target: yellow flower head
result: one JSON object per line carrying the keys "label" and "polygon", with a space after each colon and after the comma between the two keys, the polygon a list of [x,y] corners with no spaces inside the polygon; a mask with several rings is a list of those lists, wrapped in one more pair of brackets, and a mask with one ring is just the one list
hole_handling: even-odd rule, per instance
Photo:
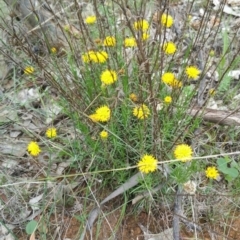
{"label": "yellow flower head", "polygon": [[102,83],[104,83],[106,85],[110,85],[117,81],[117,73],[115,71],[111,70],[107,70],[103,71],[101,75],[101,79]]}
{"label": "yellow flower head", "polygon": [[210,90],[209,88],[209,93],[212,97],[213,96],[216,94],[216,89],[212,88]]}
{"label": "yellow flower head", "polygon": [[133,102],[137,102],[138,100],[138,96],[136,94],[132,93],[129,95],[129,97]]}
{"label": "yellow flower head", "polygon": [[170,85],[171,87],[176,88],[181,88],[182,86],[182,82],[176,79],[174,79],[172,83]]}
{"label": "yellow flower head", "polygon": [[127,37],[129,38],[125,38],[124,42],[124,46],[127,47],[133,47],[137,46],[136,39],[133,37]]}
{"label": "yellow flower head", "polygon": [[51,53],[55,54],[57,51],[58,50],[54,47],[53,47],[50,49]]}
{"label": "yellow flower head", "polygon": [[[100,56],[99,53],[99,52],[90,51],[89,53],[90,61],[95,62],[93,63],[97,63],[102,62],[101,54]],[[100,57],[100,58],[99,60],[99,55]]]}
{"label": "yellow flower head", "polygon": [[94,24],[96,21],[96,16],[92,15],[93,16],[89,16],[85,18],[85,23],[88,24]]}
{"label": "yellow flower head", "polygon": [[37,142],[33,141],[31,141],[28,145],[27,149],[30,155],[31,154],[33,156],[38,156],[41,151],[41,150]]}
{"label": "yellow flower head", "polygon": [[171,85],[175,78],[174,74],[170,72],[167,72],[163,74],[161,79],[163,83],[164,82],[166,84]]}
{"label": "yellow flower head", "polygon": [[139,119],[143,120],[143,119],[147,118],[150,114],[150,110],[149,109],[145,104],[142,104],[138,106],[133,109],[133,115]]}
{"label": "yellow flower head", "polygon": [[171,96],[167,96],[164,98],[164,102],[167,104],[170,104],[172,101],[172,97]]}
{"label": "yellow flower head", "polygon": [[143,19],[144,20],[139,20],[134,22],[134,26],[133,24],[135,30],[138,30],[143,31],[143,32],[148,30],[149,29],[149,25],[148,21]]}
{"label": "yellow flower head", "polygon": [[57,132],[56,128],[52,127],[54,128],[48,128],[46,132],[46,136],[49,138],[55,138],[57,136]]}
{"label": "yellow flower head", "polygon": [[92,61],[97,61],[96,53],[93,51],[89,51],[86,53],[82,54],[82,61],[86,63],[88,63]]}
{"label": "yellow flower head", "polygon": [[173,24],[174,21],[173,20],[172,16],[171,16],[168,14],[164,14],[166,13],[162,14],[161,21],[162,25],[168,28],[170,28]]}
{"label": "yellow flower head", "polygon": [[193,153],[192,149],[189,145],[185,144],[181,144],[177,146],[176,147],[174,151],[174,154],[175,158],[181,160],[183,162],[190,161],[192,158]]}
{"label": "yellow flower head", "polygon": [[98,122],[99,120],[98,115],[96,113],[94,114],[89,115],[89,118],[94,122]]}
{"label": "yellow flower head", "polygon": [[103,106],[102,106],[98,108],[97,107],[96,113],[95,111],[97,121],[102,122],[106,122],[110,120],[111,115],[111,111],[109,107],[105,105]]}
{"label": "yellow flower head", "polygon": [[171,42],[167,42],[163,44],[163,49],[166,54],[171,55],[175,53],[177,49],[175,44],[174,43],[170,41]]}
{"label": "yellow flower head", "polygon": [[210,50],[209,55],[209,56],[214,57],[215,55],[215,51],[214,50]]}
{"label": "yellow flower head", "polygon": [[103,44],[103,45],[108,47],[112,47],[116,45],[116,41],[115,37],[111,36],[108,36],[104,39]]}
{"label": "yellow flower head", "polygon": [[172,87],[173,88],[181,88],[182,86],[182,82],[176,79],[174,74],[170,72],[167,72],[163,74],[161,78],[162,82],[163,82],[168,85]]}
{"label": "yellow flower head", "polygon": [[88,52],[83,54],[82,57],[83,62],[87,63],[91,62],[98,63],[102,63],[106,62],[107,58],[108,60],[108,56],[107,52],[103,51],[97,52],[99,51],[94,52],[96,51],[88,51]]}
{"label": "yellow flower head", "polygon": [[108,132],[104,130],[100,132],[100,136],[102,140],[106,140],[108,137]]}
{"label": "yellow flower head", "polygon": [[215,168],[217,167],[211,166],[213,167],[208,167],[205,172],[206,176],[207,177],[211,179],[217,179],[219,175],[219,173],[217,169]]}
{"label": "yellow flower head", "polygon": [[108,59],[108,55],[107,52],[103,51],[99,51],[101,52],[97,52],[97,61],[95,62],[99,63],[97,62],[102,63],[103,63]]}
{"label": "yellow flower head", "polygon": [[34,72],[34,68],[31,66],[27,66],[26,68],[25,66],[24,73],[28,75],[29,75],[33,73]]}
{"label": "yellow flower head", "polygon": [[144,41],[149,40],[147,39],[151,36],[147,33],[145,31],[142,35],[142,40]]}
{"label": "yellow flower head", "polygon": [[140,172],[141,171],[142,173],[146,173],[153,172],[157,169],[157,160],[151,155],[145,154],[147,155],[144,155],[140,161],[139,161],[137,165]]}
{"label": "yellow flower head", "polygon": [[198,78],[200,74],[200,70],[195,66],[188,66],[187,68],[186,66],[185,72],[188,78],[195,79],[197,79]]}
{"label": "yellow flower head", "polygon": [[63,29],[67,32],[70,32],[70,25],[64,25]]}

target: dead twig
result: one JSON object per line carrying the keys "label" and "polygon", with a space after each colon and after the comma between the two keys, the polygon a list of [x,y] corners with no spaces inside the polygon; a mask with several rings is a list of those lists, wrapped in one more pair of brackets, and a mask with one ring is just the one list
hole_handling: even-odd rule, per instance
{"label": "dead twig", "polygon": [[178,190],[175,198],[174,208],[173,225],[173,239],[175,240],[179,240],[180,238],[180,226],[179,215],[181,215],[181,209],[182,197],[180,188],[178,186]]}
{"label": "dead twig", "polygon": [[197,116],[202,117],[204,121],[206,121],[219,124],[221,125],[240,126],[240,113],[239,113],[235,111],[231,112],[232,111],[217,110],[208,108],[204,109],[202,109],[199,107],[195,107],[193,108],[186,113],[190,114],[192,116]]}

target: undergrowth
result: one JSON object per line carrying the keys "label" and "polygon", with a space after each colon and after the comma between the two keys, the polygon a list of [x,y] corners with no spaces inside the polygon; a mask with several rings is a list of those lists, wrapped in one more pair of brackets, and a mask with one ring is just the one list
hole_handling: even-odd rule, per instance
{"label": "undergrowth", "polygon": [[[5,170],[1,171],[1,189],[8,200],[16,190],[16,201],[32,205],[30,199],[40,195],[37,205],[38,214],[33,219],[22,216],[21,226],[25,226],[27,234],[34,234],[41,239],[57,239],[55,234],[63,237],[67,236],[67,230],[61,229],[60,233],[53,232],[53,225],[60,220],[55,216],[71,209],[71,214],[79,223],[79,230],[74,239],[87,237],[82,232],[93,228],[89,214],[94,207],[101,207],[99,214],[100,223],[93,233],[93,239],[104,239],[101,231],[102,221],[106,220],[108,210],[104,209],[102,200],[123,184],[127,183],[123,191],[115,196],[122,196],[112,203],[116,212],[120,209],[120,221],[112,227],[108,238],[118,239],[116,234],[133,199],[142,195],[134,204],[136,213],[143,211],[150,212],[155,209],[170,212],[173,219],[166,225],[158,223],[160,228],[173,228],[174,239],[179,239],[179,233],[176,229],[176,215],[181,213],[174,209],[174,200],[184,194],[180,204],[183,209],[183,219],[191,219],[184,223],[195,231],[195,237],[200,236],[191,222],[201,225],[191,204],[199,207],[196,197],[202,195],[206,202],[209,194],[217,194],[226,192],[229,201],[234,198],[232,194],[239,194],[238,127],[222,126],[204,121],[204,110],[209,108],[211,102],[221,99],[223,103],[230,101],[238,94],[236,84],[232,91],[236,91],[229,99],[229,89],[233,82],[229,74],[239,63],[239,47],[236,43],[236,33],[222,31],[225,21],[222,5],[218,10],[213,10],[209,2],[204,4],[202,20],[199,24],[194,17],[197,1],[183,3],[184,9],[177,8],[179,3],[147,1],[105,1],[101,3],[94,1],[79,2],[75,1],[70,3],[62,1],[56,3],[47,1],[40,5],[35,5],[36,1],[25,1],[31,8],[26,16],[21,11],[20,1],[4,1],[11,12],[11,20],[2,17],[1,22],[2,35],[1,50],[9,70],[3,80],[14,79],[13,89],[16,95],[23,89],[32,89],[34,101],[29,98],[20,104],[11,100],[14,106],[35,114],[40,124],[39,131],[26,127],[17,119],[17,123],[28,138],[24,142],[26,151],[22,158],[40,169],[24,178],[5,174]],[[15,220],[6,221],[11,217],[13,207],[1,199],[4,212],[8,217],[0,223],[6,226]],[[130,187],[129,179],[140,172],[136,184]],[[209,20],[213,15],[218,22],[210,24]],[[209,213],[207,207],[199,219]],[[3,101],[10,99],[5,91]],[[11,233],[17,239],[21,232]],[[214,233],[226,234],[218,228]],[[24,186],[28,186],[24,193],[20,188]],[[45,107],[50,105],[50,111],[46,111]],[[202,226],[199,231],[204,233],[204,226]],[[234,203],[238,209],[238,199]],[[55,109],[61,110],[56,114]],[[192,112],[197,108],[197,113]]]}

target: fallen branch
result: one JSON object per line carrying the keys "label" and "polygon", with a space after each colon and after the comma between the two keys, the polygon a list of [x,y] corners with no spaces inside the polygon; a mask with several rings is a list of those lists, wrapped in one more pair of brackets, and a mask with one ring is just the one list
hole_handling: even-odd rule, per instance
{"label": "fallen branch", "polygon": [[172,230],[173,228],[173,239],[175,240],[179,240],[180,238],[180,227],[179,214],[180,216],[182,211],[181,208],[182,210],[181,204],[182,206],[182,197],[180,188],[179,188],[176,195],[174,204],[174,208],[173,223]]}
{"label": "fallen branch", "polygon": [[206,121],[216,123],[221,125],[240,126],[240,112],[239,114],[236,110],[232,112],[231,111],[217,110],[208,108],[202,109],[199,107],[195,107],[193,108],[187,112],[189,115],[194,116],[202,117],[204,121]]}

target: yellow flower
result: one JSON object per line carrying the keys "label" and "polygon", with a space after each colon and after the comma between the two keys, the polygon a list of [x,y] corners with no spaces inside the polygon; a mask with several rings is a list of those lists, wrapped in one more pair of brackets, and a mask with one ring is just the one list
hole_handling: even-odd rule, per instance
{"label": "yellow flower", "polygon": [[174,80],[175,77],[173,73],[169,72],[167,72],[163,74],[161,80],[166,84],[171,85]]}
{"label": "yellow flower", "polygon": [[164,102],[168,104],[170,104],[172,101],[172,97],[171,96],[167,96],[164,98]]}
{"label": "yellow flower", "polygon": [[54,47],[53,47],[50,49],[51,53],[55,54],[57,51],[58,50]]}
{"label": "yellow flower", "polygon": [[215,51],[214,50],[210,50],[209,55],[209,56],[214,57],[215,53]]}
{"label": "yellow flower", "polygon": [[102,83],[104,83],[106,85],[110,85],[114,83],[116,80],[117,82],[117,75],[115,71],[111,70],[107,70],[103,71],[101,75],[101,79]]}
{"label": "yellow flower", "polygon": [[162,14],[161,21],[162,25],[168,27],[166,28],[170,28],[173,24],[173,20],[172,16],[171,16],[168,14],[164,14],[166,13]]}
{"label": "yellow flower", "polygon": [[105,105],[103,106],[98,108],[95,113],[96,113],[96,119],[100,122],[106,122],[110,120],[111,115],[111,111],[109,107]]}
{"label": "yellow flower", "polygon": [[87,63],[91,62],[98,63],[102,63],[106,62],[107,58],[108,60],[108,56],[107,52],[103,51],[97,52],[99,51],[94,52],[96,51],[88,51],[88,52],[83,54],[82,57],[83,62]]}
{"label": "yellow flower", "polygon": [[100,132],[100,136],[102,140],[106,140],[108,137],[108,132],[104,130]]}
{"label": "yellow flower", "polygon": [[212,89],[209,89],[209,93],[212,97],[213,96],[216,94],[216,90],[214,88],[210,88]]}
{"label": "yellow flower", "polygon": [[163,74],[161,78],[162,82],[163,82],[168,85],[174,88],[181,88],[182,86],[182,82],[176,79],[173,73],[169,72],[167,72]]}
{"label": "yellow flower", "polygon": [[139,162],[138,162],[137,166],[140,172],[141,171],[142,173],[146,173],[153,172],[157,169],[157,160],[151,155],[146,154],[146,156],[145,154]]}
{"label": "yellow flower", "polygon": [[46,132],[46,136],[49,138],[53,138],[57,136],[57,132],[56,128],[52,127],[54,128],[48,128]]}
{"label": "yellow flower", "polygon": [[138,106],[133,109],[133,115],[139,119],[141,119],[141,120],[146,118],[150,115],[150,111],[148,107],[144,104],[142,104]]}
{"label": "yellow flower", "polygon": [[176,79],[174,79],[172,83],[170,85],[171,87],[176,88],[181,88],[182,86],[182,82]]}
{"label": "yellow flower", "polygon": [[111,36],[108,36],[104,39],[103,44],[105,46],[111,47],[116,45],[116,41],[115,37]]}
{"label": "yellow flower", "polygon": [[96,53],[93,51],[89,51],[86,53],[82,54],[82,61],[86,63],[88,63],[92,61],[93,61],[93,57],[95,57]]}
{"label": "yellow flower", "polygon": [[175,158],[181,160],[183,162],[190,161],[192,158],[193,153],[192,149],[189,145],[185,144],[181,144],[179,145],[175,148],[174,153]]}
{"label": "yellow flower", "polygon": [[188,21],[189,21],[193,18],[192,15],[188,15]]}
{"label": "yellow flower", "polygon": [[27,149],[30,155],[31,154],[33,156],[38,156],[41,151],[41,150],[38,144],[36,143],[38,142],[32,141],[28,144],[28,145]]}
{"label": "yellow flower", "polygon": [[137,102],[138,100],[138,96],[136,94],[132,93],[129,95],[129,97],[133,102]]}
{"label": "yellow flower", "polygon": [[96,16],[92,15],[93,16],[89,16],[85,18],[85,23],[90,24],[94,24],[96,21]]}
{"label": "yellow flower", "polygon": [[144,32],[142,35],[142,40],[145,41],[151,36],[149,34]]}
{"label": "yellow flower", "polygon": [[195,66],[188,66],[187,68],[186,66],[185,72],[188,77],[189,78],[196,79],[198,78],[200,74],[200,70]]}
{"label": "yellow flower", "polygon": [[34,68],[31,66],[27,66],[26,68],[25,66],[24,73],[28,75],[29,75],[33,73],[34,72]]}
{"label": "yellow flower", "polygon": [[149,26],[149,25],[148,21],[143,19],[144,20],[139,20],[134,22],[134,26],[133,24],[135,30],[139,30],[144,31],[148,30]]}
{"label": "yellow flower", "polygon": [[67,32],[70,32],[70,25],[64,25],[63,29]]}
{"label": "yellow flower", "polygon": [[206,176],[207,177],[211,179],[217,179],[219,175],[219,173],[217,169],[215,168],[217,167],[211,166],[213,167],[208,167],[205,172]]}
{"label": "yellow flower", "polygon": [[103,51],[99,51],[101,52],[97,52],[97,61],[95,62],[99,63],[97,62],[102,63],[103,63],[108,59],[108,55],[107,52]]}
{"label": "yellow flower", "polygon": [[176,47],[176,46],[173,42],[169,41],[171,42],[167,42],[163,44],[163,49],[165,53],[170,55],[175,53],[177,48]]}
{"label": "yellow flower", "polygon": [[89,118],[94,122],[98,122],[99,120],[98,115],[96,114],[93,114],[89,115]]}
{"label": "yellow flower", "polygon": [[127,47],[133,47],[137,46],[137,45],[136,41],[134,37],[127,37],[129,38],[125,38],[124,42],[124,46]]}

